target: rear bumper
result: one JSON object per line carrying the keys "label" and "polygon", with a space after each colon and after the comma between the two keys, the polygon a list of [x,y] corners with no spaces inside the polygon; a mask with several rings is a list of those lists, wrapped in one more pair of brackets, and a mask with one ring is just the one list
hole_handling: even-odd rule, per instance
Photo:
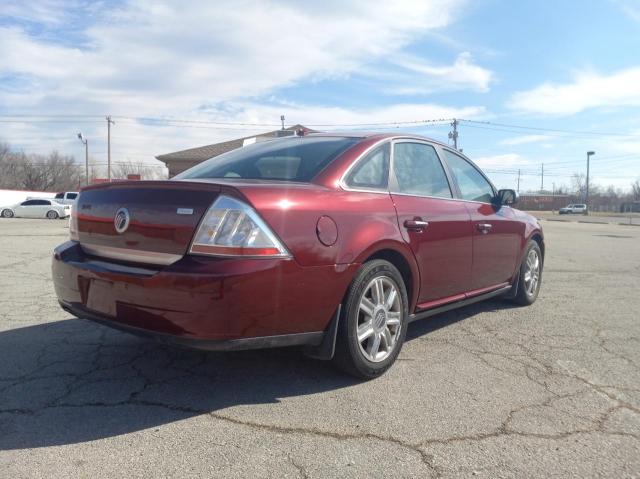
{"label": "rear bumper", "polygon": [[169,266],[134,265],[109,261],[86,255],[76,242],[67,242],[55,249],[52,264],[54,287],[61,306],[75,316],[95,321],[140,335],[157,337],[160,341],[209,350],[230,350],[319,343],[358,266],[350,265],[302,267],[293,260],[277,259],[224,259],[187,256]]}
{"label": "rear bumper", "polygon": [[59,300],[61,308],[79,318],[89,320],[142,337],[150,338],[165,344],[180,346],[192,349],[212,351],[231,351],[292,346],[318,346],[322,341],[325,335],[324,331],[317,332],[299,333],[223,340],[199,339],[178,336],[160,333],[152,330],[140,328],[116,321],[109,317],[92,312],[82,307],[69,304]]}

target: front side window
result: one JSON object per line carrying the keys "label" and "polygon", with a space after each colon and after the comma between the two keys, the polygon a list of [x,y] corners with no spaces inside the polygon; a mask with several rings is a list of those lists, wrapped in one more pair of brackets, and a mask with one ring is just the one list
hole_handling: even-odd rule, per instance
{"label": "front side window", "polygon": [[[76,199],[78,194],[76,193],[68,193],[67,195],[67,199],[71,199],[72,200]],[[57,196],[56,197],[57,199]]]}
{"label": "front side window", "polygon": [[176,176],[175,180],[185,179],[226,178],[257,179],[305,182],[311,181],[320,171],[341,154],[361,140],[360,138],[337,137],[290,137],[257,143],[236,149],[213,158],[195,166]]}
{"label": "front side window", "polygon": [[402,142],[394,144],[394,152],[393,169],[398,186],[394,188],[394,192],[414,195],[452,198],[452,193],[444,169],[434,148],[430,145],[419,143]]}
{"label": "front side window", "polygon": [[389,169],[390,147],[388,143],[377,148],[370,152],[358,162],[346,178],[346,183],[349,187],[382,190],[386,190],[388,186],[388,175]]}
{"label": "front side window", "polygon": [[481,173],[469,162],[460,156],[448,150],[444,149],[448,163],[461,191],[462,198],[466,200],[475,201],[486,203],[491,203],[494,197],[494,191],[491,185]]}

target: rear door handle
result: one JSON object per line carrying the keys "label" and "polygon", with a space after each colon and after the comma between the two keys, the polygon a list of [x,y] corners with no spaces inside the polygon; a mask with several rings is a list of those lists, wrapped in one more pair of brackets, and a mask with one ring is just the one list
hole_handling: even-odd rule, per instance
{"label": "rear door handle", "polygon": [[429,222],[423,220],[419,218],[415,218],[417,219],[409,220],[405,220],[403,224],[404,226],[407,230],[416,231],[421,231],[425,229],[425,228],[429,226]]}
{"label": "rear door handle", "polygon": [[484,234],[487,234],[492,228],[492,224],[486,223],[479,223],[476,225],[478,230]]}

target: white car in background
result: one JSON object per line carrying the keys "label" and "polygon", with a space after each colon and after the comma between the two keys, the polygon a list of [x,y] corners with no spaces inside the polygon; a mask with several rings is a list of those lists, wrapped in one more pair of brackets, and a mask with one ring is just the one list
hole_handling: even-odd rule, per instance
{"label": "white car in background", "polygon": [[56,194],[54,199],[59,203],[64,204],[68,204],[72,205],[76,203],[79,194],[78,192],[74,192],[68,191],[70,192],[61,192]]}
{"label": "white car in background", "polygon": [[42,218],[55,219],[68,217],[71,213],[71,205],[65,204],[61,204],[52,199],[36,198],[31,198],[15,205],[0,207],[0,217],[5,218],[19,217],[22,218]]}
{"label": "white car in background", "polygon": [[565,207],[561,208],[560,207],[559,214],[582,214],[586,213],[587,209],[587,208],[586,204],[570,204]]}

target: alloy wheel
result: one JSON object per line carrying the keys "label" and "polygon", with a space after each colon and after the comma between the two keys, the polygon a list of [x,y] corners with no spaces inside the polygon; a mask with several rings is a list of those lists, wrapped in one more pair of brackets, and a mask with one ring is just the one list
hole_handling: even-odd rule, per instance
{"label": "alloy wheel", "polygon": [[365,289],[360,301],[358,314],[357,329],[357,341],[361,352],[365,358],[372,362],[382,362],[393,352],[400,334],[402,325],[401,319],[403,310],[401,296],[396,285],[388,276],[378,276],[372,280]]}
{"label": "alloy wheel", "polygon": [[526,293],[530,296],[534,294],[538,285],[540,276],[540,259],[538,253],[535,249],[531,249],[528,254],[525,265],[524,280]]}

